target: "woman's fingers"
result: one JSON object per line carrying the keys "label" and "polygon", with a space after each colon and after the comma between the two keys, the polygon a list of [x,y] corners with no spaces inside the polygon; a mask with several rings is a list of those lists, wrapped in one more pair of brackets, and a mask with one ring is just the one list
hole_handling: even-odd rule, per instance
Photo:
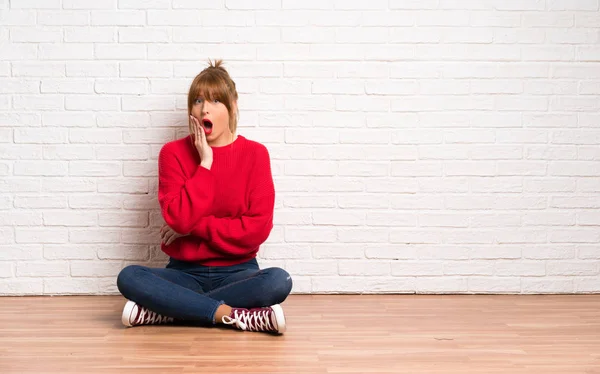
{"label": "woman's fingers", "polygon": [[175,240],[178,238],[187,235],[182,235],[176,232],[167,225],[166,224],[160,229],[161,242],[165,243],[165,245],[169,245]]}
{"label": "woman's fingers", "polygon": [[192,130],[195,136],[195,141],[201,141],[203,135],[204,135],[202,130],[203,130],[198,120],[194,116],[190,115],[190,116],[192,123]]}
{"label": "woman's fingers", "polygon": [[175,232],[171,230],[171,234],[167,241],[166,245],[170,245],[173,241],[179,237],[179,235]]}
{"label": "woman's fingers", "polygon": [[160,230],[160,235],[161,241],[164,241],[166,237],[170,230],[171,230],[169,226],[165,224],[165,225],[162,226]]}
{"label": "woman's fingers", "polygon": [[203,145],[206,142],[204,128],[199,124],[201,123],[197,122],[198,124],[198,130],[200,134],[200,138]]}
{"label": "woman's fingers", "polygon": [[198,142],[203,144],[204,143],[203,139],[205,136],[203,129],[198,120],[194,117],[193,116],[193,120],[195,125],[195,131],[197,139],[196,139]]}
{"label": "woman's fingers", "polygon": [[195,119],[191,114],[190,116],[190,126],[192,134],[194,138],[195,141],[197,137],[196,132],[197,134],[196,129]]}
{"label": "woman's fingers", "polygon": [[172,230],[169,230],[165,235],[163,241],[166,245],[170,244],[171,239],[173,235]]}

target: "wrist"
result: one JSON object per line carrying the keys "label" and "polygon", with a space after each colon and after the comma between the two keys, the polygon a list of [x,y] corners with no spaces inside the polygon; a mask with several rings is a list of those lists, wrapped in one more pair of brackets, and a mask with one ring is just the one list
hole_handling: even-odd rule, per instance
{"label": "wrist", "polygon": [[201,166],[209,170],[211,169],[212,163],[210,162],[204,161],[200,163],[200,167]]}

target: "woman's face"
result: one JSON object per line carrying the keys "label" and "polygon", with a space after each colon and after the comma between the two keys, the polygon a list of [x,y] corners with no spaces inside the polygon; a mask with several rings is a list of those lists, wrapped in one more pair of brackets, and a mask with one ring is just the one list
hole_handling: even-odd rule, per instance
{"label": "woman's face", "polygon": [[226,106],[221,102],[217,100],[209,100],[199,96],[194,102],[191,113],[200,123],[204,129],[207,137],[207,142],[211,145],[218,146],[227,144],[231,140],[232,134],[229,128],[229,114]]}

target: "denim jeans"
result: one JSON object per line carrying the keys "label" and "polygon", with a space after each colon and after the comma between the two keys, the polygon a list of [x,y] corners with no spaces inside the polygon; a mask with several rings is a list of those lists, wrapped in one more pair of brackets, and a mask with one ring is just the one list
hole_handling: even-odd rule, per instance
{"label": "denim jeans", "polygon": [[232,307],[251,308],[267,306],[283,302],[291,291],[293,283],[289,274],[284,269],[273,267],[260,270],[256,258],[238,265],[218,267],[199,265],[171,258],[166,268],[153,268],[137,265],[129,265],[120,272],[117,279],[117,287],[124,297],[154,312],[182,321],[192,321],[214,325],[215,312],[220,305],[226,304]]}

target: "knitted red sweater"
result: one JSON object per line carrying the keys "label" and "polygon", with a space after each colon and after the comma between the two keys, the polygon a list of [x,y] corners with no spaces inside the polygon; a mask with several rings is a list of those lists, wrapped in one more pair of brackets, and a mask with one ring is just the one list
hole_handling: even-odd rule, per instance
{"label": "knitted red sweater", "polygon": [[213,163],[210,170],[200,166],[200,158],[190,136],[169,142],[163,146],[159,154],[159,180],[158,197],[162,215],[167,225],[177,232],[190,235],[178,238],[168,246],[161,242],[161,249],[168,255],[176,259],[193,262],[208,266],[224,266],[237,264],[254,258],[260,246],[268,237],[273,227],[273,220],[275,193],[268,150],[264,145],[239,135],[231,144],[220,147],[213,147]]}

